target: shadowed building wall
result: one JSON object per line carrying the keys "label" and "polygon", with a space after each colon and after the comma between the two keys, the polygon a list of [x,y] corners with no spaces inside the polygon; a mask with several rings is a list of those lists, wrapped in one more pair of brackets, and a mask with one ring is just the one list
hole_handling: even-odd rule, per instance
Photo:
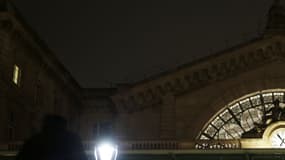
{"label": "shadowed building wall", "polygon": [[9,3],[2,3],[1,0],[0,25],[0,84],[1,88],[0,103],[1,116],[0,126],[1,130],[0,137],[0,142],[22,141],[38,130],[40,126],[43,115],[49,113],[61,115],[68,119],[71,128],[76,129],[78,126],[75,121],[78,116],[78,110],[81,103],[78,95],[80,87],[51,52],[23,20],[15,8]]}

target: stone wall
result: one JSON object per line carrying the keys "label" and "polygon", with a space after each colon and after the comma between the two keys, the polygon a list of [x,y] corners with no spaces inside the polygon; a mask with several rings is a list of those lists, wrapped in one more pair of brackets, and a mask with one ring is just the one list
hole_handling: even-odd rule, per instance
{"label": "stone wall", "polygon": [[[25,139],[38,131],[41,125],[41,120],[44,115],[49,113],[61,115],[69,120],[69,125],[73,130],[77,130],[80,124],[72,119],[79,119],[78,110],[81,103],[78,94],[80,88],[71,77],[67,71],[63,69],[61,64],[56,59],[52,53],[45,48],[44,44],[38,41],[36,35],[30,32],[23,22],[11,13],[0,13],[0,83],[1,88],[0,105],[0,126],[1,130],[0,137],[0,142],[15,141],[20,141]],[[19,85],[16,85],[12,80],[15,65],[19,66],[20,72],[19,81]]]}

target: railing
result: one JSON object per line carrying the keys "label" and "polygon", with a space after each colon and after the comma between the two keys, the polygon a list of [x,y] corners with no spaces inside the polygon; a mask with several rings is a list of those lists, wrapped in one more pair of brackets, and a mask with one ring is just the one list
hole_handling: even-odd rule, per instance
{"label": "railing", "polygon": [[[241,149],[241,144],[239,140],[226,140],[222,141],[214,140],[199,140],[195,141],[124,141],[119,143],[119,146],[121,150],[125,150],[129,151],[134,150],[177,150],[198,149]],[[88,150],[93,149],[95,142],[89,141],[86,142],[84,142],[84,146],[86,150]]]}
{"label": "railing", "polygon": [[[197,149],[241,149],[241,145],[239,140],[227,140],[223,141],[209,140],[185,141],[160,141],[156,140],[158,141],[122,141],[118,144],[121,150],[131,151],[134,150],[178,150]],[[0,145],[0,150],[12,151],[16,151],[20,150],[23,144],[24,143],[20,141],[18,142],[14,142]],[[95,141],[83,141],[83,145],[86,151],[89,151],[93,150],[95,145]]]}
{"label": "railing", "polygon": [[195,149],[241,149],[241,144],[239,140],[222,140],[224,141],[216,140],[198,140],[196,141],[195,142]]}
{"label": "railing", "polygon": [[[150,150],[173,149],[179,149],[179,143],[176,141],[126,141],[122,142],[119,142],[119,145],[120,149],[125,150]],[[85,141],[84,143],[83,141],[84,148],[87,150],[93,149],[95,145],[95,141]]]}
{"label": "railing", "polygon": [[8,150],[8,145],[6,144],[0,144],[0,150],[4,151],[2,150]]}
{"label": "railing", "polygon": [[128,150],[163,150],[169,149],[174,150],[179,149],[179,143],[176,141],[133,141],[129,142],[126,142],[122,143],[122,145],[123,149]]}
{"label": "railing", "polygon": [[17,151],[21,149],[23,144],[23,142],[21,141],[15,141],[17,142],[12,142],[4,144],[0,144],[0,150],[1,150],[4,151],[2,150],[9,151]]}

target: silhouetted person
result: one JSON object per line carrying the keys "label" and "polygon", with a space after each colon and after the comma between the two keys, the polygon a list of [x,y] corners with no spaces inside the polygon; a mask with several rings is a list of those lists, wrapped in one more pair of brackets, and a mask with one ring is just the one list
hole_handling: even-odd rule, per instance
{"label": "silhouetted person", "polygon": [[67,131],[66,127],[67,123],[65,119],[59,116],[53,115],[47,115],[44,119],[42,131],[31,138],[24,144],[22,150],[17,154],[16,160],[88,160],[84,152],[83,146],[80,139],[77,135]]}

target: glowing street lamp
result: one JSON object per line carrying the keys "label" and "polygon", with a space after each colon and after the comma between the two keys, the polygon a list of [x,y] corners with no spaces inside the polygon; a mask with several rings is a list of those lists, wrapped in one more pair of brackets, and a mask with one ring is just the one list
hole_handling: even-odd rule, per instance
{"label": "glowing street lamp", "polygon": [[95,157],[96,160],[116,160],[118,152],[118,148],[116,144],[109,142],[105,141],[107,142],[98,143],[95,147],[94,153]]}

